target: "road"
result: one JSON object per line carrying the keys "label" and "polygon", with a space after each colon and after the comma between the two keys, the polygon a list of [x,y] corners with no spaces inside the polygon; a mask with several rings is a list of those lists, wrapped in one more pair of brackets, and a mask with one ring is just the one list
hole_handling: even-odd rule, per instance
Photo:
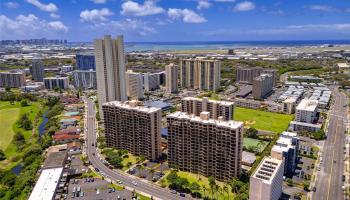
{"label": "road", "polygon": [[342,189],[343,183],[342,179],[344,166],[344,159],[345,133],[346,129],[347,109],[348,99],[346,95],[334,89],[333,95],[334,103],[330,110],[329,115],[329,122],[327,139],[325,141],[323,149],[323,162],[320,170],[317,174],[316,188],[316,192],[312,196],[314,200],[344,200],[344,195]]}
{"label": "road", "polygon": [[[118,180],[122,181],[124,186],[135,189],[137,192],[141,192],[147,194],[152,195],[154,199],[172,200],[185,199],[175,194],[171,193],[169,189],[162,188],[154,184],[147,182],[144,180],[133,176],[119,170],[113,170],[104,165],[102,161],[97,155],[96,147],[91,145],[96,143],[96,134],[95,130],[96,126],[96,113],[94,109],[94,103],[89,99],[84,99],[87,107],[86,126],[85,132],[87,141],[87,145],[86,152],[90,162],[94,168],[98,168],[100,172],[103,172],[110,179],[114,181],[118,181]],[[136,181],[137,185],[132,184],[132,181]]]}

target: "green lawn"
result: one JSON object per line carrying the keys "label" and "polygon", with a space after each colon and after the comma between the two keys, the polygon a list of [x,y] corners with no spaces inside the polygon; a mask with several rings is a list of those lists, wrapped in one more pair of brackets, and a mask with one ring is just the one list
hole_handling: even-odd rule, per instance
{"label": "green lawn", "polygon": [[[190,183],[196,182],[197,183],[201,186],[201,190],[200,192],[202,195],[202,197],[207,196],[207,197],[211,197],[211,193],[208,178],[206,177],[201,175],[190,173],[191,172],[178,171],[177,173],[179,177],[186,178],[189,182]],[[234,195],[231,191],[231,187],[229,185],[229,198],[226,192],[222,193],[218,193],[218,199],[229,199],[233,199]],[[223,188],[224,184],[223,182],[216,181],[216,184],[222,188]],[[164,177],[165,183],[167,187],[169,184],[166,179],[166,177]],[[206,191],[203,190],[203,186],[205,186],[206,190]],[[170,173],[166,173],[167,176]],[[216,197],[216,194],[213,195]]]}
{"label": "green lawn", "polygon": [[124,158],[122,162],[122,163],[124,167],[123,166],[122,170],[126,170],[128,169],[127,167],[127,163],[130,162],[132,163],[132,165],[136,164],[137,156],[135,156],[129,153],[128,156],[128,158]]}
{"label": "green lawn", "polygon": [[0,168],[11,168],[19,162],[22,155],[20,151],[18,153],[16,145],[12,143],[12,139],[15,132],[20,131],[22,132],[26,140],[26,143],[29,143],[32,135],[32,130],[26,131],[17,126],[16,122],[21,115],[27,112],[31,121],[34,122],[35,117],[41,108],[39,102],[29,102],[30,105],[25,107],[21,107],[20,102],[14,102],[14,104],[11,104],[7,101],[0,101],[0,122],[1,120],[0,127],[1,131],[0,132],[0,149],[4,150],[7,159],[0,162]]}
{"label": "green lawn", "polygon": [[0,110],[0,135],[1,140],[0,141],[0,148],[1,150],[5,150],[11,142],[12,139],[15,132],[13,131],[12,126],[16,121],[18,118],[20,111],[20,109],[18,108],[10,108],[8,109],[4,109]]}
{"label": "green lawn", "polygon": [[256,139],[250,138],[244,138],[243,142],[243,146],[246,148],[253,147],[259,147],[259,151],[262,152],[268,144],[268,142]]}
{"label": "green lawn", "polygon": [[293,119],[293,115],[289,115],[257,110],[244,108],[240,107],[236,107],[235,109],[234,116],[234,120],[239,121],[243,121],[245,125],[245,127],[252,127],[261,130],[269,131],[273,132],[278,133],[285,131],[288,127],[289,123]]}

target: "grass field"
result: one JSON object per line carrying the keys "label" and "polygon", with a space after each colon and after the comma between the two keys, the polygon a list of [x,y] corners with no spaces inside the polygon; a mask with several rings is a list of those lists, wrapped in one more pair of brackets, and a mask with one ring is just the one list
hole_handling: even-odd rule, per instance
{"label": "grass field", "polygon": [[129,153],[128,156],[128,158],[124,158],[122,162],[122,163],[124,167],[123,166],[122,170],[126,170],[128,169],[127,167],[127,163],[130,162],[132,163],[132,165],[136,164],[137,157]]}
{"label": "grass field", "polygon": [[259,147],[259,152],[262,152],[268,144],[268,142],[256,139],[250,138],[244,138],[243,142],[243,146],[246,148],[253,147]]}
{"label": "grass field", "polygon": [[234,120],[241,121],[243,121],[246,127],[251,127],[255,128],[259,130],[271,131],[272,132],[279,133],[286,130],[288,128],[289,122],[293,120],[293,115],[289,115],[277,113],[263,111],[257,110],[238,107],[235,108],[234,116]]}
{"label": "grass field", "polygon": [[[201,175],[190,173],[191,172],[178,171],[177,173],[179,177],[185,178],[191,183],[195,182],[199,184],[201,187],[200,193],[202,194],[202,197],[207,196],[207,197],[211,197],[209,182],[207,177]],[[222,193],[217,193],[218,197],[218,199],[233,199],[234,197],[234,193],[231,192],[231,188],[229,185],[229,198],[226,192]],[[222,188],[223,188],[224,184],[225,183],[221,182],[216,181],[216,184]],[[206,191],[203,190],[203,186],[205,186],[206,190]],[[165,181],[166,185],[170,184],[166,181]],[[166,180],[166,177],[164,177],[164,180]],[[216,197],[216,194],[214,194],[214,197]]]}
{"label": "grass field", "polygon": [[0,131],[1,129],[0,136],[1,137],[0,144],[0,149],[5,150],[11,142],[12,139],[15,132],[14,132],[12,127],[18,118],[20,111],[20,109],[18,108],[10,108],[8,109],[4,109],[0,110]]}
{"label": "grass field", "polygon": [[20,102],[16,102],[13,104],[11,104],[7,101],[0,101],[0,122],[1,120],[0,127],[0,149],[4,150],[5,155],[7,159],[0,162],[0,168],[11,168],[17,164],[20,160],[21,156],[21,152],[18,152],[16,145],[12,141],[13,136],[17,131],[21,131],[23,134],[27,143],[29,142],[32,135],[32,130],[27,130],[29,131],[24,130],[17,125],[16,122],[21,115],[25,113],[29,113],[29,119],[33,122],[37,114],[41,108],[39,102],[30,102],[30,105],[25,107],[21,107]]}

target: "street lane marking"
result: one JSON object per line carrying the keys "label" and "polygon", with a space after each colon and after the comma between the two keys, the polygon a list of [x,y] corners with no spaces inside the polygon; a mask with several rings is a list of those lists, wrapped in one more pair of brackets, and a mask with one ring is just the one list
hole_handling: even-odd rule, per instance
{"label": "street lane marking", "polygon": [[[330,177],[328,185],[328,187],[327,200],[329,199],[330,192],[331,182],[331,181],[333,177],[332,175],[333,171],[333,166],[334,162],[333,164],[334,152],[335,154],[334,148],[332,148],[333,150],[332,149],[331,165],[331,171],[329,175]],[[337,138],[338,128],[338,120],[336,120],[336,124],[335,137],[333,142],[333,146],[334,146]]]}

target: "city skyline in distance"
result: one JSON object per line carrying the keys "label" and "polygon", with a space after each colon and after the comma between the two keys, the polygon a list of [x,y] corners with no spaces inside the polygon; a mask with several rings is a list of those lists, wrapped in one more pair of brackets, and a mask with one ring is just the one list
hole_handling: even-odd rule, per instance
{"label": "city skyline in distance", "polygon": [[261,41],[294,40],[350,40],[350,22],[350,2],[340,1],[303,1],[303,3],[266,1],[212,0],[184,0],[180,1],[140,0],[127,1],[111,0],[97,0],[85,1],[81,0],[67,1],[34,0],[14,1],[10,0],[0,3],[0,33],[1,39],[11,39],[50,38],[65,39],[75,42],[87,42],[106,34],[115,35],[124,34],[126,42],[160,42],[183,41]]}

